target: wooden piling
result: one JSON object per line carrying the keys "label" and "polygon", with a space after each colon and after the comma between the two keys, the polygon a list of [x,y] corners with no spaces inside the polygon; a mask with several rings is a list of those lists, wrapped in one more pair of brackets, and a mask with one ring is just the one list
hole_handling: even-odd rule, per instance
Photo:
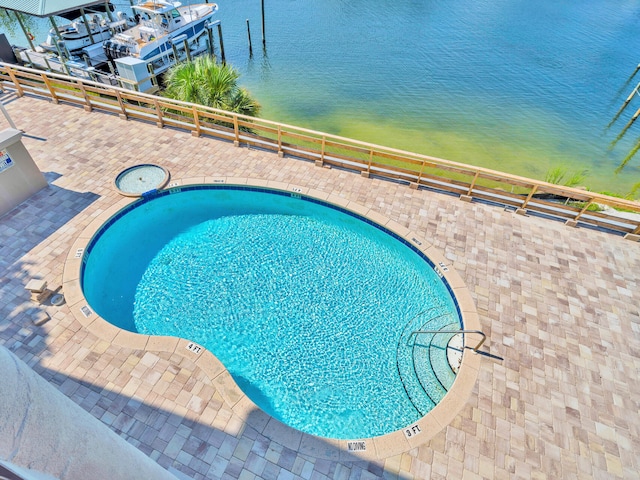
{"label": "wooden piling", "polygon": [[[35,47],[32,40],[27,31],[19,12],[18,12],[14,10],[14,13],[19,24],[26,38],[31,49],[31,50],[35,50]],[[8,15],[9,10],[4,10],[7,12],[7,17]]]}
{"label": "wooden piling", "polygon": [[222,28],[220,23],[217,24],[220,45],[221,55],[221,60],[224,65],[226,62],[223,39],[222,32]]}
{"label": "wooden piling", "polygon": [[110,73],[114,76],[116,75],[116,71],[115,66],[112,60],[108,60],[107,63]]}
{"label": "wooden piling", "polygon": [[176,46],[175,43],[171,42],[171,45],[174,56],[175,62],[178,63],[179,61],[179,54]]}
{"label": "wooden piling", "polygon": [[87,33],[89,37],[91,44],[92,44],[96,43],[91,32],[91,27],[88,21],[85,13],[84,8],[80,8],[80,10],[81,16],[86,27]]}
{"label": "wooden piling", "polygon": [[189,62],[191,62],[191,57],[190,50],[187,37],[183,40],[184,50],[185,48],[186,60]]}
{"label": "wooden piling", "polygon": [[54,39],[55,44],[58,55],[63,68],[67,75],[71,76],[71,73],[67,64],[66,63],[70,56],[63,41],[58,28],[52,16],[50,16],[49,19],[54,31],[56,35]]}
{"label": "wooden piling", "polygon": [[634,71],[629,78],[629,81],[634,78],[636,74],[640,71],[640,64],[638,64],[635,69]]}
{"label": "wooden piling", "polygon": [[261,7],[262,27],[262,38],[263,48],[266,48],[265,27],[265,15],[264,0],[261,0]]}
{"label": "wooden piling", "polygon": [[249,19],[246,19],[247,28],[248,42],[250,58],[253,55],[252,50],[252,45],[250,29],[250,23]]}
{"label": "wooden piling", "polygon": [[216,57],[215,56],[214,44],[212,30],[212,25],[207,23],[205,29],[206,27],[207,35],[207,43],[208,51],[209,55]]}

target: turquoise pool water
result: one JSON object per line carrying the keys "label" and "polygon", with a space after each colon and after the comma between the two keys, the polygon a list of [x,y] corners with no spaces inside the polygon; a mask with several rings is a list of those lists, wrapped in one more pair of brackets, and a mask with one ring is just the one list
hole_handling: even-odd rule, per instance
{"label": "turquoise pool water", "polygon": [[[424,414],[425,399],[420,400],[418,412],[397,372],[408,365],[398,365],[398,344],[407,324],[426,309],[430,312],[423,322],[436,316],[429,329],[460,322],[457,307],[447,287],[424,256],[384,231],[344,212],[292,194],[224,188],[205,189],[197,188],[138,202],[116,216],[94,238],[87,249],[81,282],[88,302],[99,315],[119,327],[139,333],[183,337],[206,347],[221,360],[244,392],[266,412],[300,431],[331,438],[356,438],[376,436],[406,427]],[[405,355],[406,362],[415,361]]]}

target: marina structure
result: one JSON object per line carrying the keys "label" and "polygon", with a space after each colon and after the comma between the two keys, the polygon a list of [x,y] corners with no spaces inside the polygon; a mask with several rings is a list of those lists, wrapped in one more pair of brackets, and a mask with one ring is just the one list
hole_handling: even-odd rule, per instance
{"label": "marina structure", "polygon": [[[211,3],[183,6],[178,2],[159,0],[142,1],[131,7],[133,14],[129,15],[125,12],[114,12],[115,8],[108,2],[89,2],[85,1],[64,4],[39,1],[35,7],[12,0],[0,0],[0,7],[16,18],[27,40],[29,47],[12,47],[15,62],[37,68],[93,80],[102,83],[121,86],[135,91],[152,92],[157,91],[157,76],[178,62],[206,52],[213,53],[213,38],[210,30],[219,23],[212,19],[219,8],[216,4]],[[50,19],[52,27],[46,41],[38,45],[34,44],[32,35],[25,27],[22,15],[28,15]],[[58,26],[53,17],[61,17],[72,21],[68,24]]]}

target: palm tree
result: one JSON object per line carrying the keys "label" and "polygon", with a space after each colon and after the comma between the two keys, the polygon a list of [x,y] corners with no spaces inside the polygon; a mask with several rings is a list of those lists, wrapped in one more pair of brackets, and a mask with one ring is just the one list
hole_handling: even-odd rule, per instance
{"label": "palm tree", "polygon": [[165,76],[165,86],[164,95],[170,98],[203,105],[249,116],[258,116],[261,108],[260,104],[244,89],[238,86],[239,73],[232,66],[217,63],[214,57],[206,55],[198,57],[194,60],[180,63],[170,68]]}

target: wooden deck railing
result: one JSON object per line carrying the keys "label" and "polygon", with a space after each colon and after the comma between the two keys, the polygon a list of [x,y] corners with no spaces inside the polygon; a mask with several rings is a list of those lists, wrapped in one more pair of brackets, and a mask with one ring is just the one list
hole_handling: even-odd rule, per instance
{"label": "wooden deck railing", "polygon": [[428,156],[385,147],[329,134],[170,99],[49,72],[0,63],[0,87],[14,89],[18,97],[27,94],[51,99],[55,103],[63,102],[82,106],[89,111],[95,110],[118,115],[122,118],[155,123],[160,127],[167,126],[191,132],[195,136],[208,136],[234,142],[237,146],[245,144],[315,162],[318,166],[329,165],[357,172],[366,177],[373,176],[406,183],[412,188],[428,188],[455,195],[466,201],[478,200],[495,204],[522,214],[538,215],[563,220],[570,225],[596,227],[626,235],[629,239],[638,240],[640,235],[640,217],[620,215],[621,210],[640,214],[640,203],[582,190],[548,183],[523,177]]}

